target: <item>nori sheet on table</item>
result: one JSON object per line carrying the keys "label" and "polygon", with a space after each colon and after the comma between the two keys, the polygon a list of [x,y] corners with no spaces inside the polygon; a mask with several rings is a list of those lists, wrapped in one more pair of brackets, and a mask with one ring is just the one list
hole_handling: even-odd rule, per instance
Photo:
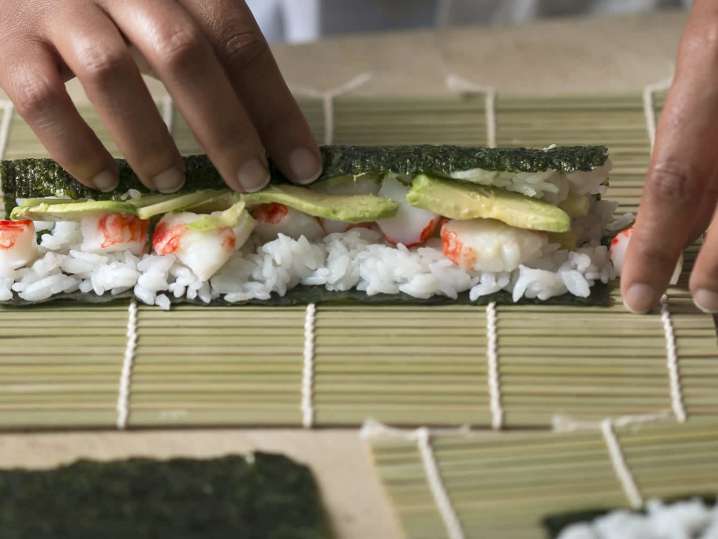
{"label": "nori sheet on table", "polygon": [[[555,147],[550,149],[494,148],[453,146],[410,145],[406,146],[325,146],[321,148],[324,170],[318,181],[338,176],[393,172],[412,176],[423,173],[445,176],[455,171],[479,168],[500,171],[538,172],[553,169],[564,172],[587,171],[603,165],[608,159],[607,148],[602,146]],[[55,162],[48,159],[23,159],[0,162],[0,182],[5,198],[5,209],[8,216],[19,198],[38,198],[62,195],[74,198],[110,199],[118,197],[131,189],[147,192],[125,160],[117,160],[120,182],[116,190],[110,193],[99,193],[80,184]],[[205,155],[185,156],[187,182],[180,192],[190,192],[202,189],[218,189],[226,187],[221,176]],[[272,180],[279,183],[288,181],[276,167],[270,163]]]}
{"label": "nori sheet on table", "polygon": [[[629,510],[625,508],[597,508],[580,511],[574,511],[552,515],[544,518],[542,522],[544,528],[547,534],[550,539],[557,539],[561,532],[565,529],[574,524],[589,523],[616,510]],[[666,504],[670,504],[678,502],[700,499],[707,506],[711,506],[717,504],[717,499],[715,495],[702,495],[687,495],[668,498],[661,500]],[[645,510],[637,510],[631,512],[640,513],[645,513]]]}
{"label": "nori sheet on table", "polygon": [[255,453],[252,460],[237,456],[200,460],[182,458],[163,461],[140,458],[122,461],[100,462],[81,460],[69,465],[46,471],[0,470],[0,536],[4,539],[165,539],[328,539],[333,536],[322,505],[318,487],[309,468],[280,455]]}
{"label": "nori sheet on table", "polygon": [[[510,293],[503,291],[482,297],[473,302],[470,301],[468,292],[463,293],[456,299],[440,296],[422,299],[403,294],[379,294],[371,296],[355,289],[342,292],[329,291],[320,286],[297,286],[282,297],[275,294],[268,300],[252,300],[245,302],[229,303],[221,299],[212,301],[209,305],[214,306],[248,305],[273,307],[280,306],[300,306],[312,303],[322,305],[369,305],[380,306],[384,305],[407,306],[475,305],[484,306],[491,302],[501,305],[527,304],[577,306],[609,306],[611,302],[609,285],[597,284],[591,290],[591,294],[587,299],[567,294],[545,300],[523,298],[514,304]],[[12,300],[0,303],[5,306],[28,307],[45,303],[64,301],[93,304],[104,304],[133,297],[131,290],[117,295],[106,294],[101,296],[77,292],[66,294],[59,294],[41,302],[30,302],[23,300],[16,295]],[[167,294],[173,304],[190,304],[208,306],[199,299],[175,298]]]}

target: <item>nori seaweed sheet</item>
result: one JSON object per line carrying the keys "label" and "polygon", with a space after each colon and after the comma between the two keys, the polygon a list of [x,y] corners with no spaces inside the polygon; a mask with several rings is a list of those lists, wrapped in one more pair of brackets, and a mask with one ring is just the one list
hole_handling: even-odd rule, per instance
{"label": "nori seaweed sheet", "polygon": [[[624,508],[598,508],[579,511],[575,511],[551,515],[543,519],[542,524],[550,539],[556,539],[564,529],[574,524],[585,523],[589,523],[616,510],[627,510]],[[707,506],[716,505],[717,499],[715,495],[685,495],[663,499],[664,504],[700,499]],[[632,512],[641,513],[645,513],[645,510],[638,510]]]}
{"label": "nori seaweed sheet", "polygon": [[332,535],[321,501],[318,487],[309,468],[280,455],[255,452],[253,461],[237,456],[200,460],[182,458],[163,461],[140,458],[122,461],[100,462],[85,460],[47,471],[35,471],[16,469],[0,471],[0,536],[4,539],[165,539],[329,539]]}
{"label": "nori seaweed sheet", "polygon": [[[591,288],[591,294],[587,299],[567,294],[545,300],[522,298],[515,304],[509,292],[502,291],[479,298],[475,302],[470,301],[468,292],[460,294],[457,299],[440,296],[435,296],[425,299],[417,298],[404,294],[380,294],[369,296],[362,291],[354,289],[342,292],[330,291],[320,286],[298,286],[291,290],[284,296],[273,295],[267,300],[252,300],[245,302],[229,303],[221,299],[212,301],[210,305],[215,306],[244,305],[273,307],[280,306],[298,306],[310,304],[339,305],[415,305],[428,306],[455,305],[469,305],[484,306],[491,302],[501,305],[527,304],[575,306],[609,306],[611,302],[609,286],[600,283]],[[16,295],[11,301],[0,302],[4,306],[28,307],[44,303],[64,301],[93,304],[104,304],[133,297],[132,291],[116,295],[106,294],[99,296],[93,293],[76,292],[56,295],[44,301],[32,302],[23,300]],[[168,294],[173,304],[191,304],[203,306],[209,305],[199,300],[191,300],[187,298],[175,298]]]}
{"label": "nori seaweed sheet", "polygon": [[[392,172],[412,176],[423,173],[445,176],[454,171],[478,168],[500,171],[538,172],[553,169],[565,172],[586,171],[603,165],[608,158],[607,148],[602,146],[557,147],[545,149],[415,145],[411,146],[325,146],[321,148],[324,170],[318,181],[339,176]],[[110,193],[99,193],[80,184],[55,162],[48,159],[22,159],[0,162],[0,184],[4,193],[6,214],[10,213],[18,198],[36,198],[63,195],[72,198],[114,199],[132,189],[147,191],[125,160],[117,160],[120,183],[115,191]],[[221,176],[205,155],[185,156],[187,182],[181,192],[191,192],[201,189],[218,189],[226,187]],[[279,183],[288,181],[277,168],[270,162],[272,180]]]}

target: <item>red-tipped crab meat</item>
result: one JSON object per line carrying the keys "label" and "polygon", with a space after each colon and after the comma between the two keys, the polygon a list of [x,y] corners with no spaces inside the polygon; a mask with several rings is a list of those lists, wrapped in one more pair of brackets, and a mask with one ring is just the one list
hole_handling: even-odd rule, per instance
{"label": "red-tipped crab meat", "polygon": [[200,279],[205,282],[212,277],[248,239],[252,232],[254,221],[246,214],[235,227],[221,227],[211,230],[193,230],[189,225],[204,216],[193,213],[166,214],[155,228],[152,240],[153,250],[160,255],[174,255]]}
{"label": "red-tipped crab meat", "polygon": [[95,253],[130,252],[135,255],[140,255],[145,252],[148,239],[149,221],[139,219],[135,215],[107,213],[88,216],[81,218],[81,228],[82,240],[81,251]]}
{"label": "red-tipped crab meat", "polygon": [[408,247],[420,246],[433,236],[442,218],[431,212],[410,205],[406,199],[409,188],[397,179],[389,177],[384,180],[378,195],[393,200],[399,204],[399,209],[394,217],[377,221],[378,225],[388,242],[395,244],[401,243]]}
{"label": "red-tipped crab meat", "polygon": [[251,209],[251,214],[256,220],[255,235],[262,242],[274,241],[280,233],[298,240],[302,235],[311,241],[319,240],[324,234],[322,227],[316,218],[303,213],[278,203],[271,203],[257,206]]}
{"label": "red-tipped crab meat", "polygon": [[13,270],[27,265],[35,260],[39,255],[36,239],[35,228],[32,221],[28,220],[20,220],[16,221],[8,220],[0,220],[0,276],[9,274]]}
{"label": "red-tipped crab meat", "polygon": [[[632,226],[617,233],[611,241],[609,249],[610,257],[617,276],[621,275],[626,253],[634,231],[634,227]],[[678,260],[669,284],[676,284],[682,271],[683,263],[683,256],[682,253]]]}
{"label": "red-tipped crab meat", "polygon": [[499,272],[510,272],[527,262],[537,257],[548,243],[548,236],[544,233],[516,228],[495,220],[487,219],[474,219],[472,220],[450,220],[442,226],[441,235],[443,254],[464,269],[472,271]]}

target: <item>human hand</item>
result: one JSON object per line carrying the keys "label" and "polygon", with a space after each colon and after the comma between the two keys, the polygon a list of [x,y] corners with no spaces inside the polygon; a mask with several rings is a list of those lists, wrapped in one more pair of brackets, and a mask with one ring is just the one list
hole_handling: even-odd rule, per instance
{"label": "human hand", "polygon": [[694,302],[702,311],[718,313],[718,215],[716,208],[718,197],[718,4],[710,0],[696,0],[679,48],[676,74],[658,127],[655,146],[634,231],[621,276],[621,286],[625,304],[634,312],[645,313],[655,307],[666,288],[681,251],[705,231],[705,239],[690,277],[690,288]]}
{"label": "human hand", "polygon": [[76,75],[125,157],[147,187],[164,192],[175,192],[185,182],[181,157],[141,77],[140,71],[133,57],[140,57],[166,86],[194,134],[231,188],[240,191],[256,191],[268,183],[267,152],[286,176],[297,183],[308,183],[319,175],[321,168],[319,152],[304,118],[281,75],[266,42],[244,0],[3,0],[0,4],[0,85],[55,160],[83,184],[106,192],[117,186],[117,173],[112,158],[71,102],[63,83]]}

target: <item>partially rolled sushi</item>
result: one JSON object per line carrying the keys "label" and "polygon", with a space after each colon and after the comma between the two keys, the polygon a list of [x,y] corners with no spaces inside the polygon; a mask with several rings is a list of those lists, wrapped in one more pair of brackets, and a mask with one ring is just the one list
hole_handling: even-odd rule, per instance
{"label": "partially rolled sushi", "polygon": [[[0,175],[11,220],[0,223],[0,264],[0,300],[43,301],[57,297],[122,297],[134,292],[142,301],[168,307],[169,298],[209,303],[321,301],[351,291],[357,300],[375,295],[372,301],[480,301],[541,301],[559,296],[566,301],[591,301],[593,287],[615,276],[606,244],[606,227],[616,205],[602,200],[611,167],[605,147],[526,149],[497,149],[442,146],[355,147],[331,146],[322,148],[324,171],[316,183],[308,187],[292,186],[274,167],[272,184],[260,192],[242,195],[230,192],[205,156],[186,157],[187,184],[178,195],[149,194],[125,162],[119,161],[121,183],[115,193],[98,194],[83,187],[51,160],[28,160],[0,162]],[[54,287],[29,288],[49,276]],[[38,246],[34,222],[44,229]]]}

